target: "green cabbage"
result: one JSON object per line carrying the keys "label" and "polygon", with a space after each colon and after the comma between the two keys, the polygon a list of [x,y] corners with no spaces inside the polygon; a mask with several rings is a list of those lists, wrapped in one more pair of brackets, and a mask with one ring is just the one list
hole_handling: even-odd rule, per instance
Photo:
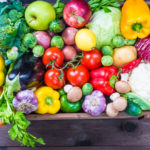
{"label": "green cabbage", "polygon": [[121,34],[120,29],[121,13],[120,9],[118,8],[110,7],[108,8],[112,11],[108,13],[107,13],[103,10],[98,11],[93,14],[90,21],[87,25],[87,27],[95,33],[97,40],[97,45],[98,46],[96,46],[99,50],[102,46],[111,45],[111,42],[114,36],[118,34]]}

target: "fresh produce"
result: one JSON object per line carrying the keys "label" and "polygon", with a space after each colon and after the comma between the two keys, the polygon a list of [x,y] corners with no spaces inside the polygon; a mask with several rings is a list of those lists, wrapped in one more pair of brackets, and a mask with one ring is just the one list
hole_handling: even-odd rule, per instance
{"label": "fresh produce", "polygon": [[31,33],[29,33],[25,35],[23,39],[23,45],[28,48],[32,48],[36,45],[37,41],[33,34]]}
{"label": "fresh produce", "polygon": [[143,109],[141,110],[150,110],[150,101],[145,99],[146,98],[143,98],[132,92],[128,92],[130,93],[127,93],[123,96],[126,98],[131,101],[132,101],[137,104]]}
{"label": "fresh produce", "polygon": [[119,113],[119,111],[118,111],[114,108],[113,103],[108,103],[110,104],[107,104],[106,110],[106,114],[110,117],[117,117]]}
{"label": "fresh produce", "polygon": [[121,35],[117,35],[113,37],[112,42],[113,47],[120,47],[125,46],[125,41],[124,37],[120,36]]}
{"label": "fresh produce", "polygon": [[51,45],[52,47],[56,47],[60,49],[62,49],[64,46],[64,42],[61,36],[53,36],[53,38],[51,40]]}
{"label": "fresh produce", "polygon": [[7,51],[7,57],[8,59],[13,61],[17,59],[19,55],[18,50],[18,48],[14,46],[15,47],[13,47]]}
{"label": "fresh produce", "polygon": [[127,100],[123,97],[120,97],[116,98],[113,102],[113,107],[116,109],[114,110],[120,111],[124,111],[126,109],[127,105]]}
{"label": "fresh produce", "polygon": [[149,72],[150,68],[150,64],[148,63],[141,63],[134,69],[133,69],[130,75],[128,80],[130,81],[128,82],[131,88],[131,91],[138,96],[141,97],[142,100],[139,100],[142,102],[143,101],[147,102],[147,107],[149,108],[145,108],[149,110],[150,97],[149,92],[150,94],[150,78],[149,80],[150,76],[149,77],[150,73]]}
{"label": "fresh produce", "polygon": [[101,60],[103,66],[111,66],[113,63],[113,58],[110,56],[103,56]]}
{"label": "fresh produce", "polygon": [[57,20],[52,21],[49,26],[50,31],[53,31],[54,33],[58,33],[62,32],[65,28],[65,25],[63,21],[61,20],[55,19]]}
{"label": "fresh produce", "polygon": [[140,116],[142,114],[142,110],[139,105],[135,103],[132,101],[128,100],[128,105],[125,111],[126,113],[132,116]]}
{"label": "fresh produce", "polygon": [[37,107],[36,113],[43,114],[50,113],[48,114],[53,114],[57,113],[60,109],[61,105],[60,104],[60,99],[59,101],[60,96],[59,92],[56,91],[49,87],[45,86],[44,86],[42,87],[41,87],[35,91],[35,94],[38,100],[38,109]]}
{"label": "fresh produce", "polygon": [[[131,74],[127,73],[121,73],[120,75],[120,79],[121,81],[125,81],[128,82],[129,76]],[[120,69],[119,72],[121,72]]]}
{"label": "fresh produce", "polygon": [[46,49],[50,47],[50,45],[51,37],[48,35],[49,34],[43,31],[37,31],[32,34],[35,36],[35,37],[37,41],[37,45],[38,44],[44,47],[44,49]]}
{"label": "fresh produce", "polygon": [[78,29],[72,27],[68,27],[63,31],[62,35],[63,41],[64,39],[65,44],[70,45],[74,45],[75,43],[75,36],[78,30]]}
{"label": "fresh produce", "polygon": [[137,59],[137,52],[135,47],[133,46],[125,46],[120,48],[116,48],[114,49],[113,58],[113,65],[117,67],[121,67]]}
{"label": "fresh produce", "polygon": [[111,45],[112,44],[112,40],[115,35],[121,34],[120,31],[121,12],[120,9],[112,7],[107,7],[112,11],[108,13],[107,13],[103,10],[98,11],[94,13],[93,14],[91,18],[89,23],[86,26],[95,33],[96,37],[96,48],[101,49],[102,45],[103,46]]}
{"label": "fresh produce", "polygon": [[136,39],[125,39],[125,45],[132,46],[136,43]]}
{"label": "fresh produce", "polygon": [[41,45],[36,45],[32,50],[33,53],[35,57],[39,57],[43,56],[45,50],[44,49]]}
{"label": "fresh produce", "polygon": [[74,47],[70,46],[65,46],[62,51],[62,52],[64,56],[64,60],[67,61],[71,61],[73,59],[77,56],[77,53]]}
{"label": "fresh produce", "polygon": [[21,111],[26,114],[30,114],[32,112],[36,111],[38,106],[38,101],[33,91],[31,90],[26,90],[18,92],[16,96],[13,100],[13,104],[14,108],[18,111]]}
{"label": "fresh produce", "polygon": [[45,51],[43,56],[42,59],[44,65],[50,68],[52,68],[54,66],[58,67],[56,66],[62,66],[64,59],[63,52],[62,54],[61,50],[55,47],[50,47],[52,48],[49,48]]}
{"label": "fresh produce", "polygon": [[127,73],[131,71],[139,65],[142,59],[140,58],[137,59],[131,62],[120,68],[120,72],[123,73]]}
{"label": "fresh produce", "polygon": [[89,75],[90,77],[88,70],[82,65],[80,65],[74,68],[70,67],[67,71],[66,75],[68,82],[74,86],[78,86],[80,87],[82,86],[89,81]]}
{"label": "fresh produce", "polygon": [[60,99],[61,105],[61,110],[66,113],[74,113],[80,111],[82,108],[82,100],[75,102],[69,102],[67,98],[67,95],[63,95],[63,97],[62,95]]}
{"label": "fresh produce", "polygon": [[145,61],[148,62],[150,62],[150,55],[149,51],[150,45],[150,36],[146,37],[148,38],[142,39],[138,39],[135,45],[136,48],[139,56]]}
{"label": "fresh produce", "polygon": [[66,94],[65,90],[63,89],[65,88],[62,88],[58,90],[58,91],[60,95],[61,96]]}
{"label": "fresh produce", "polygon": [[128,39],[136,39],[137,37],[142,38],[143,38],[147,37],[150,33],[150,11],[149,7],[144,0],[126,0],[126,1],[123,6],[122,9],[121,27],[121,31],[123,36]]}
{"label": "fresh produce", "polygon": [[102,54],[96,49],[94,49],[88,52],[84,52],[83,55],[83,59],[81,60],[81,64],[85,66],[87,69],[91,70],[96,69],[101,66],[101,62]]}
{"label": "fresh produce", "polygon": [[93,90],[93,86],[89,83],[85,83],[82,87],[82,92],[84,96],[91,94]]}
{"label": "fresh produce", "polygon": [[103,46],[102,49],[102,54],[105,56],[112,56],[113,54],[113,48],[110,46]]}
{"label": "fresh produce", "polygon": [[82,92],[81,88],[77,87],[73,87],[68,91],[67,95],[67,99],[71,102],[75,102],[79,101],[82,97]]}
{"label": "fresh produce", "polygon": [[82,0],[71,0],[71,1],[67,3],[63,11],[63,17],[65,21],[68,25],[72,27],[79,28],[83,27],[89,20],[92,14],[90,7],[86,1]]}
{"label": "fresh produce", "polygon": [[120,93],[123,94],[123,93],[127,93],[131,91],[131,88],[129,84],[127,83],[129,82],[123,81],[117,81],[115,84],[115,90]]}
{"label": "fresh produce", "polygon": [[3,58],[0,54],[0,87],[4,84],[5,78],[4,70],[5,66],[5,63]]}
{"label": "fresh produce", "polygon": [[95,70],[92,70],[90,74],[91,79],[91,83],[94,89],[97,90],[101,91],[104,94],[109,96],[113,93],[115,92],[114,88],[112,84],[113,83],[114,85],[115,80],[116,82],[117,77],[114,78],[115,75],[116,77],[118,73],[118,69],[117,68],[113,66],[108,66],[110,67],[102,67]]}
{"label": "fresh produce", "polygon": [[76,35],[75,38],[75,42],[78,48],[84,51],[90,51],[94,48],[96,47],[96,38],[95,34],[90,30],[85,28],[80,30],[79,30]]}
{"label": "fresh produce", "polygon": [[52,68],[54,69],[50,69],[45,73],[44,80],[45,84],[50,87],[54,89],[58,89],[62,88],[65,84],[65,75],[63,71],[63,73],[63,77],[61,73],[62,73],[61,71],[57,71],[59,70]]}
{"label": "fresh produce", "polygon": [[78,48],[76,44],[74,46],[75,50],[76,48],[77,53],[82,53],[82,50]]}
{"label": "fresh produce", "polygon": [[92,94],[86,96],[83,103],[82,107],[85,112],[91,114],[93,116],[97,116],[101,114],[101,113],[105,111],[106,105],[106,100],[102,92],[101,92],[97,90],[96,90],[92,92]]}
{"label": "fresh produce", "polygon": [[43,65],[40,59],[36,57],[32,56],[32,54],[30,53],[28,53],[24,55],[18,60],[17,60],[9,71],[7,76],[6,79],[7,94],[8,96],[12,96],[13,94],[13,92],[17,92],[21,90],[26,90],[24,89],[29,88],[37,86],[42,82],[44,76],[45,70]]}
{"label": "fresh produce", "polygon": [[30,27],[34,29],[35,30],[47,30],[49,26],[49,23],[54,20],[55,20],[56,16],[55,10],[54,9],[50,3],[42,1],[34,1],[36,2],[32,2],[27,8],[25,12],[25,17],[26,21]]}
{"label": "fresh produce", "polygon": [[115,99],[120,97],[120,94],[117,92],[114,93],[109,96],[111,97],[109,97],[111,101],[115,101]]}
{"label": "fresh produce", "polygon": [[68,91],[74,87],[70,84],[66,84],[64,87],[64,91],[67,93],[70,92]]}

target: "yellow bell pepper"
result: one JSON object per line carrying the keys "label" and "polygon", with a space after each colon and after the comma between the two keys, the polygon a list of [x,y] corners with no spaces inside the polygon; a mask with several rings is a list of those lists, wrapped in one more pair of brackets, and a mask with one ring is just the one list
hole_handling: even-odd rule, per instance
{"label": "yellow bell pepper", "polygon": [[4,84],[5,78],[4,70],[5,66],[5,63],[3,58],[0,54],[0,87]]}
{"label": "yellow bell pepper", "polygon": [[41,87],[35,91],[35,94],[38,100],[38,110],[37,108],[36,113],[43,114],[50,113],[48,114],[53,114],[57,113],[60,109],[61,105],[59,100],[60,94],[56,91],[49,87],[45,86]]}
{"label": "yellow bell pepper", "polygon": [[130,39],[143,38],[147,37],[150,33],[150,10],[148,6],[144,0],[126,0],[122,8],[122,12],[121,29],[122,34],[125,38]]}

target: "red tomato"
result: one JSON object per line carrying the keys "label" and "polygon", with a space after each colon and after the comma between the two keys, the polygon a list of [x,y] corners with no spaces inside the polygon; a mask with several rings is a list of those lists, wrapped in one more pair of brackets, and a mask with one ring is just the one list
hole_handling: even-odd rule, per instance
{"label": "red tomato", "polygon": [[68,69],[67,74],[67,79],[70,83],[71,84],[74,86],[79,86],[80,87],[89,81],[89,73],[87,69],[87,68],[82,65],[80,65],[75,68],[75,69],[71,67],[71,68]]}
{"label": "red tomato", "polygon": [[58,89],[62,88],[65,84],[65,75],[63,71],[63,73],[64,75],[61,80],[59,77],[61,74],[61,72],[55,69],[49,69],[45,74],[44,80],[46,85],[54,89]]}
{"label": "red tomato", "polygon": [[93,50],[92,50],[88,52],[84,52],[84,56],[82,60],[81,59],[81,64],[85,66],[87,69],[91,70],[96,69],[101,66],[101,61],[102,55],[99,50],[95,49]]}
{"label": "red tomato", "polygon": [[[64,59],[64,58],[63,54],[61,50],[55,47],[50,47],[52,48],[48,48],[45,52],[42,59],[43,63],[45,66],[52,61],[56,60],[55,61],[56,65],[57,64],[55,67],[57,67],[58,64],[59,68],[61,66],[62,66]],[[49,69],[50,68],[53,66],[49,65]]]}

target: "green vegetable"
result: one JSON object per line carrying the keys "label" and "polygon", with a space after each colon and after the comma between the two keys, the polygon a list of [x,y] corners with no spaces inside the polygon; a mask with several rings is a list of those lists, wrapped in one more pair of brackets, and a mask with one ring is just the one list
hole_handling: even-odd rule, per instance
{"label": "green vegetable", "polygon": [[55,33],[59,33],[63,31],[65,27],[65,25],[63,21],[61,20],[55,19],[57,20],[52,21],[49,26],[51,32],[52,31]]}
{"label": "green vegetable", "polygon": [[39,45],[36,45],[33,49],[32,51],[35,57],[40,57],[44,54],[45,48],[44,50],[43,46]]}
{"label": "green vegetable", "polygon": [[132,116],[140,116],[142,114],[142,110],[139,105],[135,103],[132,101],[128,100],[128,105],[125,111],[126,113]]}
{"label": "green vegetable", "polygon": [[136,43],[136,39],[131,40],[129,39],[125,39],[125,45],[131,46],[135,44]]}
{"label": "green vegetable", "polygon": [[102,9],[105,9],[103,10],[107,13],[112,11],[111,10],[108,6],[110,6],[118,8],[120,7],[120,4],[117,2],[122,2],[125,0],[91,0],[87,3],[89,4],[91,8],[93,13]]}
{"label": "green vegetable", "polygon": [[62,95],[60,99],[61,105],[61,110],[66,113],[74,113],[80,111],[82,108],[82,100],[81,100],[77,102],[69,102],[67,98],[67,95],[63,95],[63,97]]}
{"label": "green vegetable", "polygon": [[62,95],[66,95],[66,91],[65,93],[64,88],[60,88],[62,89],[59,89],[59,93],[62,97]]}
{"label": "green vegetable", "polygon": [[64,42],[61,36],[53,36],[53,38],[51,40],[51,45],[52,47],[56,47],[60,49],[62,49],[64,46]]}
{"label": "green vegetable", "polygon": [[104,67],[105,66],[111,66],[113,63],[113,58],[110,56],[103,56],[101,61]]}
{"label": "green vegetable", "polygon": [[116,35],[112,40],[112,44],[116,49],[116,47],[120,47],[125,46],[125,41],[124,37],[120,35]]}
{"label": "green vegetable", "polygon": [[83,95],[85,96],[91,94],[93,90],[93,86],[89,83],[85,83],[82,88]]}
{"label": "green vegetable", "polygon": [[9,60],[13,61],[17,59],[19,55],[18,50],[18,48],[16,47],[12,47],[12,49],[9,49],[7,52],[7,56]]}
{"label": "green vegetable", "polygon": [[97,42],[96,48],[101,49],[102,46],[105,46],[110,45],[111,47],[113,37],[116,35],[121,34],[120,29],[121,13],[120,9],[112,7],[110,7],[108,8],[112,11],[106,14],[104,10],[102,10],[98,11],[93,14],[91,18],[89,23],[86,26],[95,33]]}
{"label": "green vegetable", "polygon": [[113,48],[110,46],[103,46],[102,49],[102,54],[105,56],[112,56],[113,54]]}
{"label": "green vegetable", "polygon": [[4,85],[2,94],[0,96],[0,120],[1,120],[3,124],[11,124],[11,127],[9,131],[8,132],[11,139],[12,140],[17,140],[22,146],[35,147],[35,144],[36,142],[44,145],[45,144],[42,138],[37,138],[32,135],[26,131],[28,126],[30,125],[30,123],[26,118],[23,113],[24,112],[18,111],[15,114],[14,109],[12,103],[12,101],[14,97],[13,95],[9,96],[7,96],[7,86],[5,86]]}
{"label": "green vegetable", "polygon": [[37,41],[33,34],[32,33],[29,33],[25,34],[25,35],[23,39],[23,45],[28,48],[32,48],[36,45]]}
{"label": "green vegetable", "polygon": [[65,4],[60,1],[62,0],[57,0],[55,4],[53,6],[55,10],[56,14],[56,18],[58,19],[62,18],[63,14],[63,10],[65,6]]}
{"label": "green vegetable", "polygon": [[150,101],[146,100],[145,99],[138,96],[134,93],[128,92],[130,93],[125,94],[124,97],[125,97],[129,100],[132,101],[137,104],[143,109],[141,110],[150,110]]}

